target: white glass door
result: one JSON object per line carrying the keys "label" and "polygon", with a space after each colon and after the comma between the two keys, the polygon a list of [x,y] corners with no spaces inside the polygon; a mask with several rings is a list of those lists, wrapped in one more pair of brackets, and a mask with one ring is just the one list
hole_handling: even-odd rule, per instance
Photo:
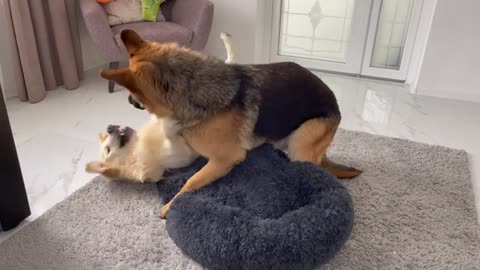
{"label": "white glass door", "polygon": [[418,27],[423,1],[417,0],[374,0],[372,8],[372,13],[362,69],[361,74],[374,77],[378,77],[399,80],[406,80],[408,69]]}
{"label": "white glass door", "polygon": [[270,62],[293,61],[312,69],[338,72],[405,81],[413,49],[422,6],[424,0],[273,0],[272,38],[270,52]]}
{"label": "white glass door", "polygon": [[309,68],[349,73],[359,73],[361,69],[363,54],[357,52],[363,52],[369,21],[371,0],[285,0],[281,1],[274,1],[273,12],[273,25],[270,61],[274,62],[283,61],[292,61],[297,62]]}

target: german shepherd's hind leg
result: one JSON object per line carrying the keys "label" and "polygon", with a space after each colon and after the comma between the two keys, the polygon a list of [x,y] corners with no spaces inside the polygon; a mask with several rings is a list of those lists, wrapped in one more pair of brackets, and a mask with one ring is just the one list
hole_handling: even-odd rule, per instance
{"label": "german shepherd's hind leg", "polygon": [[170,209],[170,206],[177,196],[185,192],[196,190],[208,185],[229,173],[233,167],[245,159],[247,150],[242,144],[240,136],[241,118],[234,110],[229,112],[219,113],[215,116],[199,124],[195,127],[183,131],[183,135],[189,144],[195,151],[209,160],[207,164],[200,170],[187,180],[185,184],[172,200],[163,207],[160,216],[165,219]]}
{"label": "german shepherd's hind leg", "polygon": [[326,156],[327,149],[330,145],[333,139],[340,121],[335,119],[321,118],[316,118],[307,121],[291,134],[288,140],[288,154],[291,159],[295,161],[308,161],[316,164],[322,166],[338,178],[353,178],[363,173],[357,169],[335,163],[329,160]]}

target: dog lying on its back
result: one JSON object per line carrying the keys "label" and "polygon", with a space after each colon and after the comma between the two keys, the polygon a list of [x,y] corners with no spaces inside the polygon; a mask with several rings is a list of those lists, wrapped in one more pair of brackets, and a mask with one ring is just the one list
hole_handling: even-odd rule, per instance
{"label": "dog lying on its back", "polygon": [[187,145],[182,137],[175,134],[175,126],[168,121],[156,119],[153,115],[152,119],[143,127],[137,131],[129,127],[123,127],[116,125],[108,125],[106,133],[100,133],[99,137],[100,141],[100,155],[99,160],[90,162],[86,166],[86,171],[92,173],[99,173],[112,180],[125,180],[142,183],[147,182],[155,182],[160,181],[166,169],[180,168],[189,165],[198,155],[193,152]]}
{"label": "dog lying on its back", "polygon": [[[103,78],[114,81],[126,87],[130,92],[132,99],[151,113],[161,117],[175,119],[181,127],[179,131],[193,149],[201,155],[208,158],[209,162],[188,180],[178,194],[198,189],[215,181],[226,174],[237,164],[245,160],[246,152],[264,142],[283,143],[291,159],[299,161],[308,161],[322,166],[339,178],[350,178],[359,175],[361,171],[331,162],[326,156],[326,152],[338,128],[341,117],[336,99],[332,91],[315,75],[308,70],[294,63],[277,63],[261,65],[246,65],[226,64],[218,59],[171,43],[160,43],[144,41],[135,31],[125,29],[120,36],[130,55],[129,66],[125,68],[103,70],[101,74]],[[162,210],[161,217],[166,217],[174,197]]]}

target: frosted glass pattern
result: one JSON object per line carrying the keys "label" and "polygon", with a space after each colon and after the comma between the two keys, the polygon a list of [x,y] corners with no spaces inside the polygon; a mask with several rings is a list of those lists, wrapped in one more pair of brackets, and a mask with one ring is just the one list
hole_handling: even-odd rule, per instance
{"label": "frosted glass pattern", "polygon": [[345,63],[347,59],[350,35],[352,26],[352,17],[355,5],[355,0],[283,0],[281,8],[281,21],[279,45],[279,55],[291,56],[328,61]]}

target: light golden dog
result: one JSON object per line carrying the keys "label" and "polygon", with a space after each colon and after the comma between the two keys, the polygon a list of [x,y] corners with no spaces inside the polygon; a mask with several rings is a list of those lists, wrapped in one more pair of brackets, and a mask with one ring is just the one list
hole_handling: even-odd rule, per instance
{"label": "light golden dog", "polygon": [[189,165],[198,155],[189,147],[181,136],[176,135],[176,131],[175,124],[165,120],[160,120],[153,117],[148,123],[137,131],[129,127],[124,127],[116,125],[108,125],[107,132],[103,132],[99,134],[100,143],[100,154],[98,160],[90,162],[86,165],[86,171],[92,173],[99,173],[112,180],[124,180],[141,183],[148,182],[156,182],[162,179],[165,170],[170,169],[183,167]]}

